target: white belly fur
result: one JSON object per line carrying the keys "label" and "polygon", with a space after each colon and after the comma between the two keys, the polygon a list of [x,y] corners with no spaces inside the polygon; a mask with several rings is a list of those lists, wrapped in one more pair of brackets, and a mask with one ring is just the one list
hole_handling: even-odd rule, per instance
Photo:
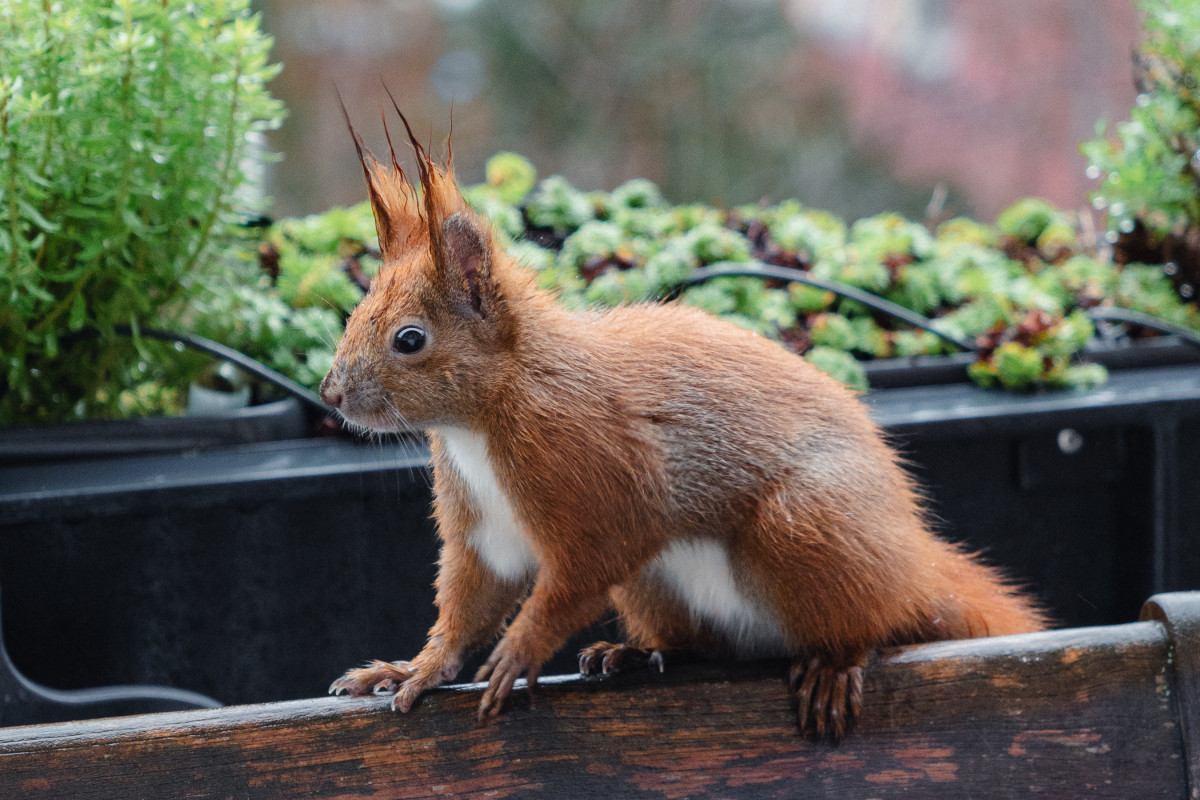
{"label": "white belly fur", "polygon": [[536,559],[528,537],[517,520],[511,501],[498,482],[484,435],[463,428],[446,427],[436,429],[455,468],[468,487],[479,513],[479,522],[470,537],[470,543],[487,565],[500,577],[510,580],[518,580],[527,577],[536,566]]}
{"label": "white belly fur", "polygon": [[694,622],[706,624],[732,644],[739,657],[786,655],[786,650],[782,628],[773,614],[749,597],[738,587],[726,547],[719,542],[708,540],[675,541],[661,552],[648,568],[652,574],[668,586],[687,608]]}
{"label": "white belly fur", "polygon": [[[738,587],[726,548],[719,542],[708,540],[674,541],[656,557],[647,568],[654,577],[666,584],[686,607],[695,622],[706,624],[729,641],[740,657],[782,655],[786,653],[782,629],[775,617],[758,603],[752,600]],[[508,580],[518,580],[528,577],[538,564],[528,537],[517,519],[511,501],[498,483],[484,435],[462,428],[444,427],[436,430],[454,467],[468,487],[479,513],[479,521],[468,542],[496,574]]]}

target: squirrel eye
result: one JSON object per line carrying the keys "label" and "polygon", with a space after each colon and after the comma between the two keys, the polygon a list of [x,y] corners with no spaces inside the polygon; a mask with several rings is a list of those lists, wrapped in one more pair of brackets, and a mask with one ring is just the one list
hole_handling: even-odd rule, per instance
{"label": "squirrel eye", "polygon": [[414,326],[404,326],[395,336],[393,343],[393,348],[396,352],[407,355],[417,353],[426,343],[426,334],[421,328]]}

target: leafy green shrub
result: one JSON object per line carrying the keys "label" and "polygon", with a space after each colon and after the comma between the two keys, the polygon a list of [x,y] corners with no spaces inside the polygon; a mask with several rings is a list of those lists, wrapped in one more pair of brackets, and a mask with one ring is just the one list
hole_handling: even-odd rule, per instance
{"label": "leafy green shrub", "polygon": [[1140,0],[1139,5],[1145,17],[1145,36],[1135,57],[1135,78],[1139,92],[1129,120],[1116,126],[1116,142],[1104,137],[1105,124],[1097,125],[1097,138],[1082,144],[1080,149],[1090,161],[1089,175],[1103,180],[1094,201],[1098,208],[1106,208],[1114,231],[1132,232],[1138,220],[1156,234],[1163,235],[1196,225],[1200,220],[1200,125],[1200,5],[1196,0]]}
{"label": "leafy green shrub", "polygon": [[1200,0],[1142,0],[1139,4],[1145,18],[1145,35],[1134,57],[1134,77],[1138,92],[1129,120],[1115,125],[1115,138],[1107,138],[1105,124],[1098,124],[1095,139],[1081,144],[1081,151],[1089,159],[1088,176],[1102,181],[1092,196],[1093,207],[1107,211],[1108,241],[1114,244],[1114,258],[1120,263],[1159,263],[1183,299],[1194,301],[1200,292]]}
{"label": "leafy green shrub", "polygon": [[[227,273],[226,254],[239,238],[239,220],[256,205],[243,168],[255,133],[278,125],[283,110],[263,86],[279,69],[267,63],[270,39],[261,33],[246,0],[201,0],[166,4],[157,0],[13,0],[0,7],[0,200],[0,349],[4,359],[0,389],[0,422],[115,415],[139,410],[121,402],[122,390],[162,371],[157,348],[114,336],[114,326],[174,325],[186,312],[189,301],[204,295],[211,279]],[[100,338],[79,337],[79,331],[95,328]]]}

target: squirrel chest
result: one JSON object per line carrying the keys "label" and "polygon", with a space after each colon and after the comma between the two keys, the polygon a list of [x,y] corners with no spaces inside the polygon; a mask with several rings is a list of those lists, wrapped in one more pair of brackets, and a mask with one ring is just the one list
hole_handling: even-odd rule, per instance
{"label": "squirrel chest", "polygon": [[499,576],[507,580],[519,580],[528,576],[536,567],[537,562],[528,535],[518,521],[511,500],[498,482],[485,437],[481,434],[464,428],[447,426],[435,429],[455,469],[465,484],[478,512],[478,521],[470,536],[470,544],[490,568]]}
{"label": "squirrel chest", "polygon": [[[732,643],[738,656],[778,655],[785,652],[783,632],[775,614],[745,593],[724,543],[709,539],[678,539],[667,544],[643,569],[639,580],[652,582],[672,598],[686,606],[695,624],[706,626]],[[507,580],[520,580],[534,573],[538,562],[526,530],[519,521],[512,502],[498,480],[484,435],[463,428],[446,426],[436,428],[448,457],[465,485],[478,513],[478,522],[470,534],[469,544],[494,573]]]}

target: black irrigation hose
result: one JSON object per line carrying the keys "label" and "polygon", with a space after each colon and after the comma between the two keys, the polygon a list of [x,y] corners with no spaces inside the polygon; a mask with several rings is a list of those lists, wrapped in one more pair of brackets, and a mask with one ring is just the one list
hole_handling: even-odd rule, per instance
{"label": "black irrigation hose", "polygon": [[1170,322],[1161,318],[1140,312],[1124,308],[1099,306],[1088,310],[1087,314],[1095,322],[1103,321],[1133,324],[1163,333],[1178,337],[1181,341],[1193,347],[1200,348],[1200,336],[1197,332]]}
{"label": "black irrigation hose", "polygon": [[694,270],[689,277],[675,286],[668,295],[668,299],[676,298],[685,288],[719,277],[752,277],[782,280],[811,286],[863,304],[908,324],[926,331],[964,351],[977,353],[977,347],[973,342],[955,337],[936,328],[931,320],[897,304],[864,291],[838,282],[815,277],[809,272],[757,262],[744,263],[730,262],[722,262]]}
{"label": "black irrigation hose", "polygon": [[203,352],[230,363],[242,370],[281,389],[299,400],[324,416],[334,414],[333,410],[324,403],[316,393],[297,383],[257,361],[234,349],[204,337],[150,328],[140,328],[136,333],[130,326],[118,325],[113,327],[116,333],[126,336],[135,336],[181,344],[189,348]]}
{"label": "black irrigation hose", "polygon": [[[897,304],[853,287],[813,276],[807,272],[790,268],[758,263],[749,266],[722,262],[695,270],[688,278],[676,285],[668,295],[668,300],[677,297],[686,288],[719,277],[754,277],[795,282],[814,287],[863,304],[932,334],[964,351],[977,352],[975,345],[954,337],[935,328],[930,320]],[[324,417],[334,413],[316,393],[236,350],[204,337],[150,328],[142,328],[135,334],[131,326],[113,326],[116,333],[126,336],[137,336],[180,344],[223,360],[295,397]],[[1133,324],[1177,337],[1186,344],[1200,349],[1200,334],[1160,318],[1128,309],[1115,307],[1095,307],[1086,312],[1092,320]]]}

